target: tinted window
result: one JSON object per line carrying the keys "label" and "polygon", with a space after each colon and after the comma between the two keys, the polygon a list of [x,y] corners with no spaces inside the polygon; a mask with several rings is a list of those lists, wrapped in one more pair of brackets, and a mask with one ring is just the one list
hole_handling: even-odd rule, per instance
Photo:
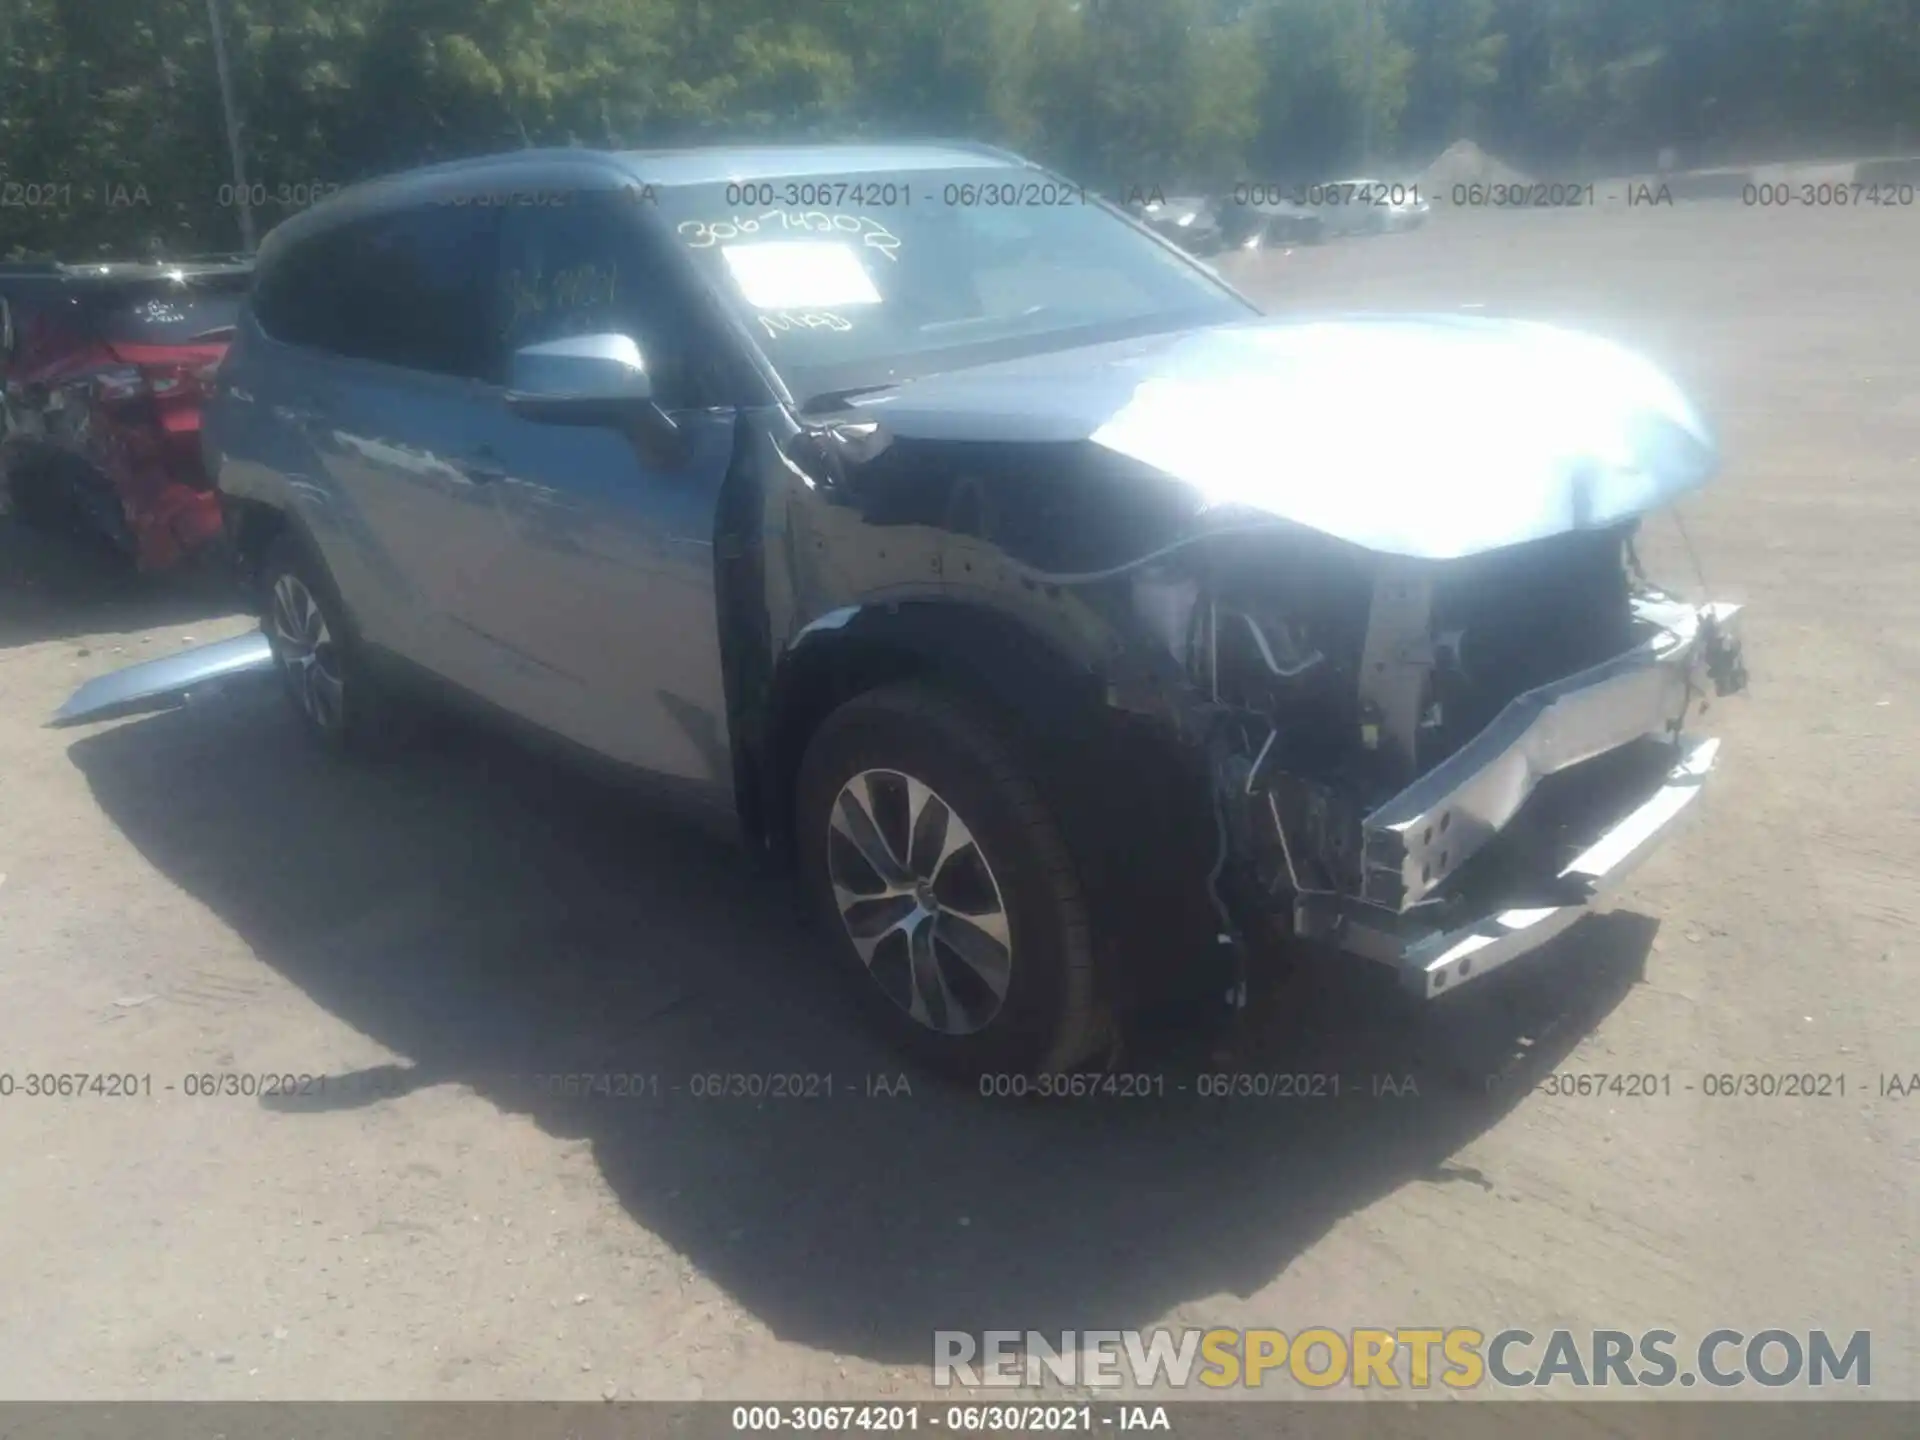
{"label": "tinted window", "polygon": [[58,284],[11,290],[8,297],[12,314],[14,347],[7,358],[9,371],[29,372],[53,355],[86,341],[92,324],[80,297],[71,287]]}
{"label": "tinted window", "polygon": [[345,294],[342,347],[347,354],[418,370],[479,379],[493,369],[485,305],[495,258],[497,215],[466,207],[426,206],[419,209],[381,217],[350,228],[350,244],[341,259],[353,281]]}
{"label": "tinted window", "polygon": [[502,209],[502,243],[493,306],[503,382],[507,356],[517,348],[578,335],[613,332],[629,335],[641,346],[660,406],[670,409],[727,403],[730,390],[698,303],[639,221],[633,202],[622,193],[569,192],[566,204],[513,206]]}
{"label": "tinted window", "polygon": [[288,343],[321,349],[336,349],[342,271],[338,259],[344,254],[349,239],[343,230],[332,230],[292,245],[261,270],[254,286],[252,305],[255,318],[268,334]]}
{"label": "tinted window", "polygon": [[495,256],[497,212],[479,208],[426,205],[419,208],[355,221],[302,243],[277,262],[263,279],[256,309],[263,327],[278,338],[347,356],[428,372],[471,378],[489,377],[494,369],[487,304]]}

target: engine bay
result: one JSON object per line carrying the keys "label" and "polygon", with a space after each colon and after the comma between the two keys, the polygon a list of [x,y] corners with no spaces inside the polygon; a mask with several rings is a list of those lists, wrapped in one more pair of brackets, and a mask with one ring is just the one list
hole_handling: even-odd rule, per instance
{"label": "engine bay", "polygon": [[[1261,909],[1285,912],[1296,932],[1357,906],[1391,915],[1446,915],[1474,902],[1512,860],[1571,859],[1595,829],[1659,785],[1701,683],[1693,664],[1666,663],[1682,651],[1715,653],[1717,612],[1683,605],[1645,581],[1633,545],[1637,522],[1573,532],[1452,560],[1409,560],[1376,554],[1309,532],[1268,530],[1220,535],[1131,577],[1132,610],[1176,665],[1197,718],[1187,732],[1204,750],[1221,846],[1213,872],[1217,896],[1239,894]],[[1712,683],[1722,694],[1741,687],[1736,650]],[[1536,899],[1566,891],[1542,882]]]}

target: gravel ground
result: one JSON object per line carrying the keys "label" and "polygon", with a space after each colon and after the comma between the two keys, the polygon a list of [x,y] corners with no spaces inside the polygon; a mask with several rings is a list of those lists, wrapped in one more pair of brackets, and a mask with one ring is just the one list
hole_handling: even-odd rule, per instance
{"label": "gravel ground", "polygon": [[[1706,206],[1440,218],[1427,231],[1262,257],[1237,276],[1275,309],[1408,307],[1563,319],[1625,338],[1668,363],[1723,426],[1727,475],[1686,512],[1691,545],[1717,596],[1747,601],[1752,694],[1719,706],[1725,756],[1700,824],[1548,954],[1424,1016],[1385,1006],[1369,978],[1313,968],[1249,1023],[1235,1066],[1341,1073],[1341,1101],[1015,1106],[907,1082],[843,1012],[781,890],[751,878],[724,849],[483,736],[460,735],[385,766],[345,769],[309,753],[267,692],[71,732],[39,725],[81,678],[247,625],[204,586],[130,587],[0,522],[0,1071],[130,1074],[134,1098],[0,1099],[0,1398],[863,1398],[924,1393],[934,1328],[1439,1325],[1873,1330],[1875,1393],[1920,1399],[1915,1293],[1920,1101],[1879,1095],[1881,1076],[1920,1071],[1915,999],[1920,680],[1920,294],[1912,283],[1920,216],[1899,212],[1765,212]],[[1707,1099],[1708,1072],[1844,1074],[1845,1097]],[[831,1100],[697,1099],[698,1075],[831,1075]],[[1535,1082],[1568,1069],[1668,1076],[1662,1097],[1557,1098]],[[318,1094],[192,1096],[196,1075],[324,1075]],[[550,1099],[524,1077],[585,1072],[640,1076],[636,1098]],[[1653,567],[1684,581],[1689,548],[1662,526]],[[1375,1098],[1367,1077],[1386,1074],[1420,1092]]]}

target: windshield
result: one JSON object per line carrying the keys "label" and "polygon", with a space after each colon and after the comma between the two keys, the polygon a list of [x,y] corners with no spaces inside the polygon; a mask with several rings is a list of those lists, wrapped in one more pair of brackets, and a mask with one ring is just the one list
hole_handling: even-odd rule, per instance
{"label": "windshield", "polygon": [[1084,189],[1033,170],[984,167],[959,171],[796,177],[665,189],[657,196],[662,219],[750,320],[774,366],[797,397],[891,383],[920,374],[1140,334],[1245,319],[1253,308],[1189,261],[1112,214]]}

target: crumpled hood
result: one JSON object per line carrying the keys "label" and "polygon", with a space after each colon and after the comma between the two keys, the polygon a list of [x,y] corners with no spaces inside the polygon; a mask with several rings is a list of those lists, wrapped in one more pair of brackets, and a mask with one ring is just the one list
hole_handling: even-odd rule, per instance
{"label": "crumpled hood", "polygon": [[1090,441],[1153,467],[1193,490],[1197,512],[1228,510],[1291,521],[1380,553],[1436,559],[1458,557],[1577,529],[1606,527],[1658,508],[1704,484],[1718,464],[1713,436],[1684,394],[1656,366],[1610,341],[1537,323],[1439,316],[1255,321],[1040,355],[916,380],[857,405],[859,412],[904,439]]}

